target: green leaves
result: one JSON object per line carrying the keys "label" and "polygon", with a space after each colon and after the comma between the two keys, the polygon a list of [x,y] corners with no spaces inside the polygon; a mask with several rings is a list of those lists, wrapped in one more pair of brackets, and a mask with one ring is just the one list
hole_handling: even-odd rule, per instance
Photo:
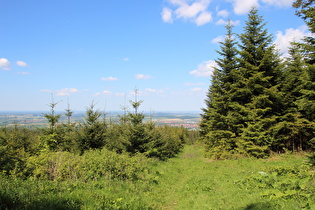
{"label": "green leaves", "polygon": [[270,167],[267,172],[261,171],[258,172],[249,177],[245,178],[242,182],[238,182],[241,186],[244,185],[251,191],[261,190],[260,195],[263,198],[267,198],[271,200],[286,199],[296,199],[305,200],[311,202],[311,198],[314,194],[313,188],[310,184],[313,182],[313,178],[310,172],[304,170],[303,166],[288,167],[287,166]]}

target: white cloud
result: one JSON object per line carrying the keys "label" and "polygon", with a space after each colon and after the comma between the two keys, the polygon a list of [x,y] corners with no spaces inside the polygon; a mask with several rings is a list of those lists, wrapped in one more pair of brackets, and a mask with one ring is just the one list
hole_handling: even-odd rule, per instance
{"label": "white cloud", "polygon": [[[219,36],[215,38],[211,41],[213,44],[216,44],[220,42],[224,42],[224,41],[226,38],[226,36],[221,36],[223,35]],[[233,36],[232,35],[232,39],[235,40],[235,37]]]}
{"label": "white cloud", "polygon": [[224,19],[219,19],[216,23],[216,25],[226,25],[227,21],[223,20]]}
{"label": "white cloud", "polygon": [[124,59],[123,57],[123,61],[129,61],[131,59],[127,57],[125,57]]}
{"label": "white cloud", "polygon": [[10,61],[9,63],[8,59],[4,58],[0,58],[0,68],[4,70],[8,70],[6,71],[10,70]]}
{"label": "white cloud", "polygon": [[105,90],[103,91],[102,92],[102,93],[107,94],[111,94],[111,91]]}
{"label": "white cloud", "polygon": [[152,93],[162,93],[165,91],[161,90],[154,89],[148,88],[146,88],[145,90]]}
{"label": "white cloud", "polygon": [[292,28],[286,29],[284,33],[282,31],[278,31],[276,37],[275,43],[281,54],[282,52],[283,56],[287,56],[288,52],[288,48],[290,47],[290,42],[295,41],[297,42],[301,40],[306,36],[312,36],[312,34],[308,32],[307,33],[307,28],[306,26],[302,26],[296,29]]}
{"label": "white cloud", "polygon": [[110,77],[105,77],[107,78],[103,77],[105,78],[101,78],[101,80],[106,81],[114,81],[118,80],[118,78]]}
{"label": "white cloud", "polygon": [[191,1],[183,0],[168,0],[166,1],[174,7],[174,11],[168,7],[164,7],[161,14],[162,18],[164,22],[172,22],[174,18],[177,19],[182,19],[191,21],[197,24],[198,25],[202,25],[207,23],[211,21],[212,17],[211,13],[206,10],[208,9],[210,2],[210,0],[195,0]]}
{"label": "white cloud", "polygon": [[52,90],[46,89],[42,89],[39,91],[44,92],[54,92]]}
{"label": "white cloud", "polygon": [[258,7],[260,6],[259,2],[261,2],[268,5],[279,7],[290,7],[292,4],[294,0],[245,0],[227,0],[231,2],[232,2],[233,6],[234,13],[240,15],[246,14],[252,7]]}
{"label": "white cloud", "polygon": [[140,74],[136,74],[135,77],[136,79],[143,80],[151,79],[153,77],[149,75]]}
{"label": "white cloud", "polygon": [[213,39],[211,42],[215,44],[220,42],[224,41],[224,36],[220,35],[222,36],[219,36]]}
{"label": "white cloud", "polygon": [[[228,21],[222,20],[224,19],[219,19],[216,23],[216,25],[227,25]],[[235,26],[240,24],[240,21],[239,20],[233,21],[231,19],[231,24]]]}
{"label": "white cloud", "polygon": [[292,6],[294,0],[262,0],[263,3],[264,1],[264,3],[280,7],[288,7]]}
{"label": "white cloud", "polygon": [[161,14],[162,16],[162,20],[165,22],[171,23],[173,22],[173,18],[172,11],[170,8],[164,7]]}
{"label": "white cloud", "polygon": [[233,9],[236,14],[240,15],[248,13],[252,7],[259,7],[259,5],[258,0],[232,0],[233,8]]}
{"label": "white cloud", "polygon": [[16,61],[16,63],[17,65],[22,67],[26,67],[28,65],[23,61]]}
{"label": "white cloud", "polygon": [[205,11],[205,10],[210,2],[208,1],[200,1],[198,2],[194,2],[194,3],[190,5],[186,3],[181,5],[178,9],[175,10],[175,14],[177,15],[177,18],[194,18],[201,12]]}
{"label": "white cloud", "polygon": [[195,21],[198,26],[203,25],[211,21],[212,20],[212,16],[211,13],[207,12],[204,12],[200,14],[195,20]]}
{"label": "white cloud", "polygon": [[61,90],[58,90],[57,92],[57,96],[68,96],[72,93],[74,93],[78,92],[78,90],[74,88],[65,88]]}
{"label": "white cloud", "polygon": [[126,94],[118,93],[114,93],[108,90],[103,90],[103,91],[95,93],[93,96],[107,95],[112,96],[123,96]]}
{"label": "white cloud", "polygon": [[195,76],[198,77],[210,77],[212,74],[214,67],[217,67],[217,63],[213,60],[207,60],[209,61],[205,61],[198,65],[197,69],[194,70],[190,72],[190,74]]}
{"label": "white cloud", "polygon": [[218,11],[217,15],[223,17],[228,17],[229,16],[229,12],[226,10],[222,10]]}

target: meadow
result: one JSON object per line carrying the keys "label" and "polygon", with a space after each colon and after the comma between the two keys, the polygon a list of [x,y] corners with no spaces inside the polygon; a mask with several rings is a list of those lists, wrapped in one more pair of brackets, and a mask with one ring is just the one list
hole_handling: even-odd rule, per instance
{"label": "meadow", "polygon": [[216,160],[204,159],[202,146],[196,145],[186,145],[177,157],[171,158],[166,161],[159,161],[155,159],[137,159],[132,165],[140,164],[142,168],[136,172],[137,176],[133,178],[128,178],[102,176],[91,179],[66,179],[53,181],[45,179],[24,179],[11,176],[1,176],[0,183],[0,209],[315,209],[315,189],[314,168],[308,164],[306,154],[275,154],[266,159],[242,158],[235,160]]}

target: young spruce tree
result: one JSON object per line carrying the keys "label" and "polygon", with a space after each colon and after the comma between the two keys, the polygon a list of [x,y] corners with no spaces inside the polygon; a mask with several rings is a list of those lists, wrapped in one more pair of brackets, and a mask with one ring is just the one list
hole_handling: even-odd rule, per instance
{"label": "young spruce tree", "polygon": [[103,114],[99,110],[95,110],[95,105],[93,101],[90,106],[86,108],[86,115],[84,118],[84,122],[80,125],[77,139],[77,143],[81,154],[83,154],[85,150],[94,149],[101,149],[105,144],[105,140],[107,128],[107,124],[104,118],[102,121],[101,118]]}

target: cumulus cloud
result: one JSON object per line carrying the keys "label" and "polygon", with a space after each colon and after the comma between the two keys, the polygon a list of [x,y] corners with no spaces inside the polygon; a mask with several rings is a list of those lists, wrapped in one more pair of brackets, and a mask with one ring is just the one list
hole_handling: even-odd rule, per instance
{"label": "cumulus cloud", "polygon": [[215,38],[211,41],[212,43],[216,44],[220,42],[224,41],[224,36],[221,35]]}
{"label": "cumulus cloud", "polygon": [[211,13],[207,12],[204,12],[200,14],[195,20],[195,21],[198,26],[203,25],[211,21],[212,20],[212,16]]}
{"label": "cumulus cloud", "polygon": [[248,13],[249,10],[253,7],[258,7],[261,5],[258,3],[262,3],[268,5],[279,7],[290,7],[292,4],[294,0],[245,0],[229,0],[233,5],[233,9],[235,14],[242,15]]}
{"label": "cumulus cloud", "polygon": [[111,94],[111,91],[105,90],[103,91],[102,92],[102,93],[107,94]]}
{"label": "cumulus cloud", "polygon": [[10,70],[10,61],[9,63],[8,59],[4,58],[0,58],[0,68],[7,71]]}
{"label": "cumulus cloud", "polygon": [[112,77],[105,77],[101,78],[101,80],[106,81],[114,81],[118,80],[118,78]]}
{"label": "cumulus cloud", "polygon": [[280,7],[290,7],[293,3],[294,0],[262,0],[263,3],[264,1],[264,3]]}
{"label": "cumulus cloud", "polygon": [[26,67],[28,65],[23,61],[16,61],[16,63],[17,65],[22,67]]}
{"label": "cumulus cloud", "polygon": [[185,0],[167,0],[168,3],[173,7],[174,7],[174,11],[168,7],[164,7],[161,14],[163,22],[169,22],[169,23],[173,22],[173,19],[180,19],[192,21],[198,25],[202,25],[207,23],[211,21],[212,17],[211,13],[206,10],[208,9],[210,2],[210,0],[193,0],[192,2]]}
{"label": "cumulus cloud", "polygon": [[140,74],[136,74],[135,77],[136,79],[143,80],[151,79],[153,77],[149,75]]}
{"label": "cumulus cloud", "polygon": [[229,16],[229,12],[226,10],[221,10],[217,12],[217,15],[223,17],[228,17]]}
{"label": "cumulus cloud", "polygon": [[57,96],[68,96],[72,93],[74,93],[78,92],[78,90],[74,88],[65,88],[61,90],[58,90],[57,92]]}
{"label": "cumulus cloud", "polygon": [[213,60],[207,60],[209,61],[205,61],[198,65],[197,69],[194,70],[190,72],[190,74],[195,76],[198,77],[209,77],[211,76],[215,66],[216,67],[217,67],[217,63]]}
{"label": "cumulus cloud", "polygon": [[172,10],[170,8],[164,7],[161,14],[162,18],[163,21],[168,23],[172,23],[173,21],[173,17]]}
{"label": "cumulus cloud", "polygon": [[241,0],[232,0],[233,7],[234,13],[238,14],[239,15],[245,14],[248,13],[249,10],[253,7],[258,7],[259,5],[259,4],[258,0],[245,0],[247,1]]}
{"label": "cumulus cloud", "polygon": [[288,52],[288,48],[290,47],[290,42],[295,41],[297,42],[301,40],[306,36],[312,36],[312,34],[308,32],[307,33],[307,28],[306,26],[302,26],[296,29],[292,28],[286,29],[284,33],[282,31],[278,31],[276,35],[276,39],[275,42],[276,46],[283,55],[283,56],[287,56]]}
{"label": "cumulus cloud", "polygon": [[145,90],[152,93],[163,93],[164,91],[160,89],[160,90],[148,88],[145,89]]}
{"label": "cumulus cloud", "polygon": [[94,96],[98,96],[106,94],[104,95],[115,95],[117,94],[110,92],[112,91],[107,90],[103,90],[103,91],[95,93]]}
{"label": "cumulus cloud", "polygon": [[[216,23],[216,25],[227,25],[228,21],[221,19],[219,19]],[[231,24],[235,26],[240,24],[240,21],[238,20],[235,21],[231,20]]]}
{"label": "cumulus cloud", "polygon": [[54,92],[52,90],[46,89],[42,89],[39,91],[44,92]]}

